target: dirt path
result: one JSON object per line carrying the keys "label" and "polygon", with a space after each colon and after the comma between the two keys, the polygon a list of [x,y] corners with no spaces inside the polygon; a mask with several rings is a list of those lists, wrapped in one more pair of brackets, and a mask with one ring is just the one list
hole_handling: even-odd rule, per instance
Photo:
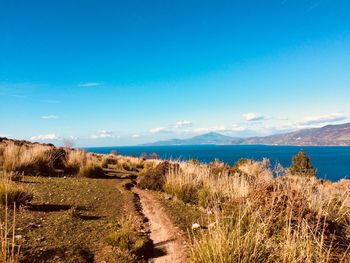
{"label": "dirt path", "polygon": [[132,190],[139,195],[142,207],[143,213],[149,220],[149,226],[151,231],[150,236],[154,244],[155,252],[155,256],[151,262],[158,263],[168,262],[175,263],[181,263],[186,262],[186,256],[185,252],[184,243],[178,231],[174,226],[156,199],[151,195],[153,194],[149,192],[135,188]]}

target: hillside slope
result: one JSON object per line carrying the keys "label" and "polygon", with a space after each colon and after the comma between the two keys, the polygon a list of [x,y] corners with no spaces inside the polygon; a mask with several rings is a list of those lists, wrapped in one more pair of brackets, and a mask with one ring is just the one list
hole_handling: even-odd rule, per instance
{"label": "hillside slope", "polygon": [[265,137],[254,137],[243,140],[242,144],[262,144],[285,145],[294,145],[303,146],[314,145],[318,146],[325,145],[333,145],[346,146],[350,145],[350,122],[345,124],[337,125],[330,125],[319,128],[307,129],[278,135],[274,135]]}

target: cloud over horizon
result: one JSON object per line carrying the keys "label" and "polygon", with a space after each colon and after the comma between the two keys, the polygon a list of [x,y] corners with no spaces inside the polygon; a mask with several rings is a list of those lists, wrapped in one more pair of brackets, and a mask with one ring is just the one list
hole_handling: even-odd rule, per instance
{"label": "cloud over horizon", "polygon": [[257,113],[253,112],[249,113],[247,113],[243,114],[244,119],[247,121],[257,121],[265,119],[263,118],[265,117]]}
{"label": "cloud over horizon", "polygon": [[55,134],[47,134],[43,135],[39,135],[33,136],[29,139],[32,140],[44,141],[47,140],[57,140],[60,138]]}
{"label": "cloud over horizon", "polygon": [[113,132],[105,130],[99,130],[97,133],[90,136],[91,139],[95,139],[110,138],[115,138],[114,134],[113,133]]}
{"label": "cloud over horizon", "polygon": [[182,121],[177,121],[175,124],[175,128],[181,128],[191,126],[194,124],[190,121],[184,120],[180,120]]}
{"label": "cloud over horizon", "polygon": [[224,126],[204,127],[194,129],[193,131],[196,133],[217,132],[227,133],[230,132],[238,132],[245,131],[246,129],[245,127],[237,125],[233,125],[228,127]]}
{"label": "cloud over horizon", "polygon": [[337,122],[342,121],[347,119],[347,117],[342,113],[331,113],[329,114],[313,116],[308,116],[304,118],[306,120],[300,123],[303,125],[317,125],[321,124]]}
{"label": "cloud over horizon", "polygon": [[166,129],[168,128],[160,127],[155,127],[157,128],[153,128],[148,131],[151,133],[170,133],[173,131]]}

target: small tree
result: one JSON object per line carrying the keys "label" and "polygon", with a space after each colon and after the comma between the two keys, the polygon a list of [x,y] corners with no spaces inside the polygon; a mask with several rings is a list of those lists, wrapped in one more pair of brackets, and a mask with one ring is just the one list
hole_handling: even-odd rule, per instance
{"label": "small tree", "polygon": [[74,147],[74,143],[73,139],[68,138],[64,138],[66,139],[63,139],[63,147],[68,148],[72,148]]}
{"label": "small tree", "polygon": [[307,176],[308,177],[315,176],[316,172],[316,170],[314,169],[309,157],[305,154],[304,150],[302,149],[300,152],[295,155],[292,159],[292,164],[289,169],[291,175]]}
{"label": "small tree", "polygon": [[143,152],[142,154],[141,152],[140,158],[141,158],[145,160],[147,159],[148,155],[147,153]]}
{"label": "small tree", "polygon": [[155,160],[159,158],[158,157],[157,153],[152,153],[150,156],[150,158]]}

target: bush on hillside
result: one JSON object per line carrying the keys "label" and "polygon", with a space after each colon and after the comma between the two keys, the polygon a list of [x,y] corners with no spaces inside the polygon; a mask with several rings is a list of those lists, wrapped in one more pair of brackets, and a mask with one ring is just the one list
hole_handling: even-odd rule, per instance
{"label": "bush on hillside", "polygon": [[316,170],[314,169],[309,157],[305,154],[304,150],[301,150],[300,152],[295,155],[292,159],[292,164],[289,169],[290,174],[293,175],[303,176],[310,177],[315,176],[316,172]]}
{"label": "bush on hillside", "polygon": [[74,176],[78,174],[80,170],[80,165],[76,163],[70,163],[68,164],[67,164],[64,170],[65,175]]}
{"label": "bush on hillside", "polygon": [[173,186],[175,185],[169,185],[165,184],[164,188],[165,192],[173,196],[176,196],[180,201],[181,199],[184,203],[195,204],[203,204],[207,201],[203,200],[207,198],[204,188],[203,187],[202,189],[200,185],[194,185],[190,183],[186,184],[184,184],[180,186],[179,185]]}
{"label": "bush on hillside", "polygon": [[136,163],[128,161],[122,164],[122,168],[127,171],[133,172],[137,172],[142,169],[144,168],[143,163]]}
{"label": "bush on hillside", "polygon": [[201,163],[196,159],[190,159],[186,161],[188,162],[186,163],[193,165],[198,165]]}
{"label": "bush on hillside", "polygon": [[39,145],[27,145],[23,144],[19,145],[15,143],[9,143],[3,147],[2,152],[2,162],[4,170],[11,172],[16,172],[20,174],[39,176],[55,176],[56,174],[55,170],[57,169],[64,170],[68,159],[68,154],[65,149],[61,148],[57,148],[49,146]]}
{"label": "bush on hillside", "polygon": [[46,153],[47,157],[48,156],[51,163],[50,165],[51,165],[53,169],[61,169],[61,170],[65,169],[68,159],[68,155],[67,151],[63,148],[50,148]]}
{"label": "bush on hillside", "polygon": [[0,146],[0,167],[4,166],[3,165],[4,159],[4,155],[5,147],[1,145]]}
{"label": "bush on hillside", "polygon": [[106,177],[105,173],[102,167],[94,164],[90,164],[85,166],[84,166],[80,168],[78,176],[82,177],[93,178],[102,178]]}
{"label": "bush on hillside", "polygon": [[0,205],[2,206],[6,206],[13,207],[15,203],[16,207],[18,207],[26,204],[32,200],[33,196],[32,194],[25,190],[23,188],[16,184],[8,181],[2,180],[0,183]]}
{"label": "bush on hillside", "polygon": [[116,158],[108,156],[107,156],[103,158],[102,165],[100,165],[104,168],[108,168],[110,164],[111,165],[116,165],[118,164],[118,160]]}
{"label": "bush on hillside", "polygon": [[50,176],[54,175],[54,170],[53,168],[47,160],[38,158],[38,159],[30,163],[24,163],[17,166],[11,171],[13,171],[21,174],[39,176]]}
{"label": "bush on hillside", "polygon": [[138,187],[142,189],[146,189],[158,191],[163,191],[167,174],[169,173],[170,169],[179,169],[179,165],[177,164],[170,164],[170,162],[166,161],[159,164],[154,168],[153,169],[147,170],[142,174],[140,180],[138,184]]}
{"label": "bush on hillside", "polygon": [[240,169],[241,166],[252,162],[250,159],[244,158],[240,158],[233,166],[230,170],[230,175],[236,175],[234,174],[242,175],[243,172]]}

